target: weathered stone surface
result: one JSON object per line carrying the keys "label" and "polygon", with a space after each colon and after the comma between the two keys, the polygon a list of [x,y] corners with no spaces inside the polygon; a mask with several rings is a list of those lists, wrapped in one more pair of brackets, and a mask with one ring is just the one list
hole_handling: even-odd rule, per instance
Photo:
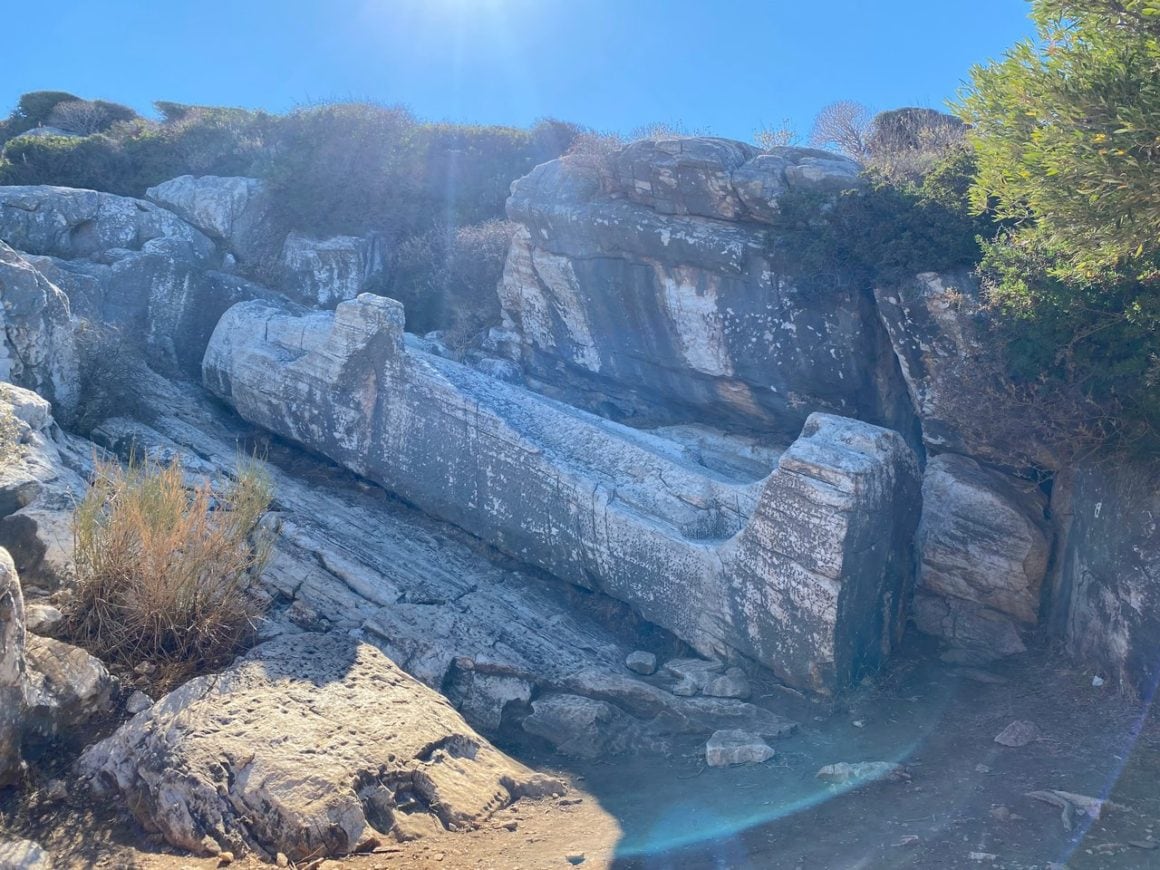
{"label": "weathered stone surface", "polygon": [[0,788],[10,784],[19,773],[21,761],[20,749],[27,680],[25,649],[26,639],[22,590],[15,566],[7,551],[0,547]]}
{"label": "weathered stone surface", "polygon": [[[656,735],[706,735],[719,728],[739,727],[774,739],[795,729],[795,723],[770,710],[737,700],[702,697],[681,699],[624,671],[624,660],[632,648],[612,634],[605,621],[613,602],[513,569],[457,529],[423,515],[315,457],[272,447],[271,462],[263,464],[277,491],[278,512],[268,519],[280,531],[263,581],[279,602],[294,602],[287,613],[279,616],[280,605],[261,629],[265,638],[302,633],[286,617],[299,609],[317,623],[322,613],[336,630],[356,631],[430,688],[446,693],[474,728],[486,734],[525,709],[527,696],[561,692],[606,701],[644,726],[636,732],[650,738],[630,750],[644,752],[657,749]],[[131,445],[162,460],[182,451],[187,468],[217,478],[235,468],[238,443],[253,437],[253,430],[199,390],[144,372],[141,379],[141,394],[154,415],[151,426],[106,423],[97,430],[118,432],[109,444],[126,457]],[[598,600],[599,619],[588,609]]]}
{"label": "weathered stone surface", "polygon": [[856,184],[857,166],[841,158],[793,148],[760,155],[750,146],[717,138],[634,143],[610,157],[569,156],[539,166],[513,186],[507,214],[520,225],[511,245],[500,288],[504,322],[490,337],[496,351],[515,357],[538,387],[616,418],[661,422],[731,422],[792,438],[811,411],[822,410],[878,421],[894,421],[895,409],[890,387],[894,364],[869,294],[854,286],[804,287],[773,261],[770,226],[755,221],[775,218],[779,195],[796,186],[832,188]]}
{"label": "weathered stone surface", "polygon": [[[1037,489],[982,466],[968,457],[945,453],[929,460],[924,476],[922,516],[916,536],[919,600],[916,610],[920,629],[941,635],[953,644],[979,648],[979,652],[1022,651],[1022,643],[1014,640],[1022,629],[1035,626],[1038,620],[1041,589],[1050,554],[1051,530],[1044,517],[1045,499]],[[952,600],[943,607],[928,599],[935,596]],[[1005,621],[1012,623],[1009,630],[1000,626]]]}
{"label": "weathered stone surface", "polygon": [[919,559],[918,586],[931,592],[972,600],[1007,614],[1023,623],[1034,624],[1038,617],[1040,587],[1045,573],[1050,550],[1049,530],[1044,519],[1045,499],[1037,489],[979,465],[968,457],[946,454],[930,459],[923,479],[923,510],[917,535]]}
{"label": "weathered stone surface", "polygon": [[213,252],[212,241],[169,211],[144,201],[96,191],[47,186],[0,186],[0,238],[19,251],[68,259],[95,257],[109,251],[128,252],[173,251],[177,245],[190,258],[208,258]]}
{"label": "weathered stone surface", "polygon": [[701,690],[704,695],[713,697],[747,699],[751,694],[751,689],[748,678],[740,668],[732,667],[722,674],[711,679]]}
{"label": "weathered stone surface", "polygon": [[1005,468],[1037,467],[1051,469],[1059,464],[1054,452],[1035,435],[1032,421],[1005,411],[996,398],[1009,386],[999,358],[981,340],[983,323],[980,311],[978,281],[971,273],[965,271],[942,274],[928,272],[893,287],[875,289],[878,312],[889,336],[912,402],[921,421],[924,443],[933,450],[966,454]]}
{"label": "weathered stone surface", "polygon": [[[274,295],[269,290],[218,270],[222,259],[211,239],[170,212],[150,202],[98,192],[43,186],[3,188],[0,192],[0,237],[24,254],[27,260],[70,296],[78,314],[122,328],[127,337],[143,342],[152,363],[196,372],[208,337],[222,312],[237,301]],[[57,365],[67,365],[67,355],[57,352]]]}
{"label": "weathered stone surface", "polygon": [[59,417],[67,417],[76,406],[78,373],[68,299],[65,294],[7,244],[0,243],[0,379],[39,392],[55,404]]}
{"label": "weathered stone surface", "polygon": [[77,499],[87,488],[85,479],[92,455],[92,445],[63,433],[55,426],[48,401],[36,394],[10,384],[0,383],[0,407],[8,407],[18,422],[20,432],[5,462],[0,463],[0,546],[8,548],[25,583],[52,590],[68,582],[74,577],[72,515]]}
{"label": "weathered stone surface", "polygon": [[841,762],[823,766],[816,775],[817,778],[835,785],[857,784],[886,779],[907,779],[905,768],[898,763],[878,761],[876,762]]}
{"label": "weathered stone surface", "polygon": [[51,638],[28,635],[26,653],[28,669],[27,708],[25,731],[46,738],[61,738],[82,741],[88,736],[85,726],[93,719],[111,711],[113,698],[118,688],[117,683],[101,662],[82,649]]}
{"label": "weathered stone surface", "polygon": [[1021,748],[1038,739],[1040,735],[1039,729],[1034,723],[1024,720],[1015,720],[1010,723],[994,738],[994,742],[1007,747],[1016,748]]}
{"label": "weathered stone surface", "polygon": [[172,212],[211,238],[222,240],[236,253],[245,255],[249,251],[248,236],[259,231],[259,224],[265,215],[264,185],[259,179],[244,177],[202,176],[183,175],[169,180],[148,189],[145,195],[146,199]]}
{"label": "weathered stone surface", "polygon": [[42,604],[31,604],[26,607],[25,620],[27,630],[32,633],[44,636],[51,636],[60,626],[63,621],[64,617],[61,611],[52,605]]}
{"label": "weathered stone surface", "polygon": [[[845,684],[883,656],[897,631],[917,499],[917,460],[897,433],[852,420],[815,414],[766,479],[738,479],[689,462],[671,442],[611,423],[486,377],[455,362],[404,347],[402,306],[391,300],[364,295],[329,312],[295,312],[252,301],[231,308],[216,328],[204,362],[205,383],[248,420],[313,448],[442,518],[559,577],[629,602],[650,620],[669,628],[705,655],[740,652],[769,666],[789,682],[824,692]],[[458,447],[453,453],[431,451],[451,438]]]}
{"label": "weathered stone surface", "polygon": [[558,751],[568,756],[586,759],[605,758],[628,751],[637,751],[651,744],[651,751],[664,753],[668,747],[663,739],[650,733],[646,727],[610,703],[581,696],[565,694],[550,694],[531,702],[532,713],[523,720],[522,726],[525,731],[548,740]]}
{"label": "weathered stone surface", "polygon": [[707,742],[705,750],[706,764],[711,767],[726,767],[735,765],[763,763],[775,755],[774,751],[760,736],[739,730],[721,730],[714,733]]}
{"label": "weathered stone surface", "polygon": [[689,683],[698,693],[712,680],[724,671],[723,662],[690,658],[679,658],[666,661],[663,666],[663,671],[681,681]]}
{"label": "weathered stone surface", "polygon": [[220,675],[194,679],[136,716],[111,737],[85,751],[79,768],[98,791],[120,793],[141,823],[162,833],[171,844],[200,853],[261,851],[270,856],[280,851],[296,862],[345,855],[372,838],[392,833],[405,813],[424,813],[451,831],[472,828],[517,798],[563,791],[559,782],[531,771],[500,753],[471,729],[445,699],[408,676],[372,646],[341,636],[306,635],[272,641],[257,647]]}
{"label": "weathered stone surface", "polygon": [[1114,461],[1092,462],[1062,476],[1053,493],[1053,512],[1066,518],[1067,529],[1056,556],[1060,566],[1053,593],[1055,618],[1070,654],[1097,667],[1120,688],[1150,698],[1160,677],[1160,462],[1117,457]]}
{"label": "weathered stone surface", "polygon": [[946,656],[947,660],[965,664],[983,664],[996,659],[1025,652],[1026,647],[1016,623],[1009,616],[969,600],[932,594],[919,589],[914,595],[913,614],[916,626],[923,633],[947,639],[952,643],[952,649]]}
{"label": "weathered stone surface", "polygon": [[655,654],[645,651],[636,650],[629,654],[625,660],[625,665],[629,670],[642,675],[650,675],[656,672],[657,666],[657,658]]}
{"label": "weathered stone surface", "polygon": [[281,262],[289,275],[290,286],[283,288],[289,297],[305,304],[332,309],[337,303],[354,298],[366,289],[370,280],[384,269],[384,253],[383,239],[373,235],[368,237],[338,236],[325,239],[316,239],[297,232],[291,232],[284,241],[281,252]]}
{"label": "weathered stone surface", "polygon": [[36,842],[22,839],[0,841],[0,867],[4,870],[53,870],[54,863],[49,853]]}

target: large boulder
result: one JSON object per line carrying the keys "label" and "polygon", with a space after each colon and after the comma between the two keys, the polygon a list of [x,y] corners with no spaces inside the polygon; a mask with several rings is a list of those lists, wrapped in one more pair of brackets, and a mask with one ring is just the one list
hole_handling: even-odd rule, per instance
{"label": "large boulder", "polygon": [[[1020,650],[1019,632],[1038,624],[1041,589],[1050,557],[1051,531],[1045,517],[1046,499],[1036,488],[984,467],[968,457],[945,453],[929,460],[922,485],[922,515],[916,537],[918,563],[916,620],[921,631],[944,637],[953,644],[991,656]],[[994,643],[997,637],[1008,639],[1002,643]]]}
{"label": "large boulder", "polygon": [[372,279],[383,270],[385,258],[383,239],[374,234],[363,237],[341,235],[320,240],[298,232],[290,232],[284,240],[281,251],[281,265],[285,271],[287,284],[281,288],[290,298],[307,305],[331,309],[340,302],[353,299],[367,288]]}
{"label": "large boulder", "polygon": [[143,826],[158,831],[175,846],[204,854],[255,851],[270,858],[280,851],[295,862],[342,856],[390,835],[407,838],[423,828],[469,829],[520,797],[563,791],[562,786],[506,757],[473,731],[443,697],[409,677],[374,647],[339,635],[308,635],[274,640],[258,647],[221,674],[194,679],[140,713],[109,738],[87,749],[78,766],[98,792],[119,794]]}
{"label": "large boulder", "polygon": [[1089,462],[1065,473],[1056,483],[1051,505],[1064,530],[1056,556],[1059,566],[1053,589],[1055,628],[1063,635],[1070,654],[1086,662],[1123,689],[1151,698],[1160,679],[1160,461],[1119,456]]}
{"label": "large boulder", "polygon": [[857,164],[840,157],[802,149],[776,149],[768,154],[729,140],[696,138],[635,143],[610,156],[572,155],[544,164],[513,184],[507,215],[517,224],[499,290],[504,323],[489,336],[492,348],[515,359],[538,388],[618,419],[666,422],[727,422],[792,438],[811,411],[820,410],[896,425],[894,364],[867,288],[798,280],[773,251],[780,199],[790,190],[834,191],[859,185]]}
{"label": "large boulder", "polygon": [[12,248],[0,240],[0,357],[0,379],[38,392],[54,403],[59,417],[66,418],[76,408],[77,398],[78,369],[68,297]]}
{"label": "large boulder", "polygon": [[319,452],[401,495],[413,504],[563,579],[624,601],[708,655],[747,656],[767,665],[789,682],[825,693],[840,688],[880,660],[892,643],[908,588],[909,544],[917,519],[918,475],[916,458],[897,433],[858,421],[815,413],[774,467],[754,473],[703,461],[674,441],[614,424],[413,347],[404,340],[402,306],[392,300],[364,295],[329,312],[302,312],[250,301],[229,309],[215,331],[204,361],[205,383],[244,418]]}
{"label": "large boulder", "polygon": [[262,230],[261,224],[267,216],[265,186],[261,180],[246,177],[201,176],[181,175],[146,190],[146,199],[174,213],[209,237],[224,242],[232,252],[246,258],[255,247]]}
{"label": "large boulder", "polygon": [[20,774],[21,736],[27,680],[25,653],[26,634],[22,590],[15,566],[7,551],[0,547],[0,788],[7,786]]}

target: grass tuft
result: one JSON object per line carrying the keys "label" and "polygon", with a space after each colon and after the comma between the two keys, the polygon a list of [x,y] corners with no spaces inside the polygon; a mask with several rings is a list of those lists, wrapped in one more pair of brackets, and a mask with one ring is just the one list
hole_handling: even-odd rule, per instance
{"label": "grass tuft", "polygon": [[180,462],[166,466],[134,459],[126,468],[117,463],[97,462],[91,488],[75,509],[74,528],[78,582],[66,614],[68,634],[100,659],[130,668],[146,661],[155,667],[160,688],[168,688],[194,675],[221,668],[251,642],[262,605],[252,589],[269,555],[271,540],[257,528],[272,499],[272,482],[256,462],[243,461],[226,492],[215,493],[208,479],[189,488]]}

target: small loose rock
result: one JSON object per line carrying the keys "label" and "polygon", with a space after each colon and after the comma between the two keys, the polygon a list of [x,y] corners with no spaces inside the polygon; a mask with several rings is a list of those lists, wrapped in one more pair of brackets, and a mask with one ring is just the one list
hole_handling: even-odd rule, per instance
{"label": "small loose rock", "polygon": [[716,731],[706,744],[706,764],[711,767],[724,767],[736,765],[762,763],[773,757],[775,752],[760,736],[741,730],[728,729]]}
{"label": "small loose rock", "polygon": [[1025,746],[1039,738],[1039,730],[1033,723],[1025,720],[1017,720],[1012,722],[994,738],[994,742],[1007,747],[1018,748]]}
{"label": "small loose rock", "polygon": [[657,659],[654,653],[638,650],[631,653],[626,657],[625,664],[628,669],[635,673],[643,675],[651,675],[655,673],[657,668]]}

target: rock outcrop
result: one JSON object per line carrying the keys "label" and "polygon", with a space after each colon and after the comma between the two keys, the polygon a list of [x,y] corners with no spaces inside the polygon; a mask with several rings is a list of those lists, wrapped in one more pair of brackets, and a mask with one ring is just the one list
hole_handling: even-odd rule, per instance
{"label": "rock outcrop", "polygon": [[456,831],[471,828],[520,797],[563,792],[563,785],[506,757],[473,731],[443,697],[409,677],[373,646],[339,635],[308,635],[271,641],[259,646],[220,675],[197,678],[163,698],[83,755],[79,767],[99,791],[120,793],[143,826],[161,832],[172,845],[203,854],[256,851],[270,858],[280,851],[294,862],[346,855],[390,835],[406,838],[436,826]]}
{"label": "rock outcrop", "polygon": [[1160,678],[1160,464],[1155,460],[1133,460],[1122,456],[1110,461],[1086,463],[1057,481],[1051,504],[1064,529],[1056,557],[1059,563],[1052,600],[1056,623],[1071,655],[1087,662],[1124,690],[1152,698]]}
{"label": "rock outcrop", "polygon": [[615,418],[639,421],[732,423],[792,439],[811,411],[822,410],[890,424],[897,423],[893,392],[894,365],[867,287],[805,287],[776,263],[771,248],[779,200],[788,191],[834,191],[859,185],[857,163],[826,153],[786,147],[767,154],[740,143],[715,138],[637,142],[608,157],[568,156],[540,166],[513,185],[507,215],[520,224],[510,249],[499,291],[504,323],[491,334],[492,347],[517,360],[536,385]]}
{"label": "rock outcrop", "polygon": [[265,186],[259,179],[244,177],[201,176],[183,175],[164,182],[147,190],[145,196],[147,200],[172,212],[211,238],[227,243],[232,253],[246,257],[256,248],[262,232],[262,225],[267,216]]}
{"label": "rock outcrop", "polygon": [[363,292],[385,269],[384,239],[375,234],[317,238],[294,230],[279,238],[272,224],[270,197],[263,181],[253,178],[185,175],[165,182],[148,190],[145,198],[174,212],[210,237],[219,241],[225,250],[243,264],[278,263],[268,279],[275,289],[294,301],[310,306],[330,308]]}
{"label": "rock outcrop", "polygon": [[0,187],[0,237],[67,293],[76,314],[121,328],[135,340],[142,340],[152,362],[171,369],[195,370],[213,325],[228,305],[262,293],[239,279],[217,273],[222,260],[211,239],[170,212],[146,201],[92,191],[39,186],[35,187]]}
{"label": "rock outcrop", "polygon": [[943,274],[928,272],[892,287],[875,289],[878,312],[889,336],[915,411],[921,423],[923,441],[932,451],[962,453],[1006,469],[1056,469],[1060,458],[1036,433],[1034,415],[1022,408],[1013,412],[1004,401],[1011,386],[991,344],[983,342],[984,319],[980,311],[978,279],[968,271]]}
{"label": "rock outcrop", "polygon": [[290,232],[284,240],[279,261],[288,276],[288,286],[282,288],[288,297],[303,304],[331,309],[340,302],[352,299],[368,288],[371,281],[384,270],[385,255],[383,239],[374,235],[364,237],[338,236],[320,240],[297,232]]}
{"label": "rock outcrop", "polygon": [[1018,486],[1014,480],[965,456],[944,453],[928,461],[922,486],[923,508],[916,539],[918,563],[915,616],[919,630],[946,638],[953,645],[977,657],[990,658],[1024,650],[1020,633],[1038,624],[1040,595],[1050,556],[1051,533],[1045,517],[1046,498],[1029,484]]}
{"label": "rock outcrop", "polygon": [[54,403],[58,417],[65,419],[75,409],[78,399],[78,369],[68,297],[7,244],[0,243],[0,379],[40,393]]}
{"label": "rock outcrop", "polygon": [[[259,302],[242,303],[225,314],[211,340],[204,363],[205,383],[248,420],[308,446],[419,506],[557,577],[628,602],[646,618],[668,628],[706,655],[744,655],[768,666],[789,683],[825,692],[841,687],[881,659],[896,634],[906,588],[909,540],[917,519],[917,462],[898,434],[850,419],[815,414],[769,475],[757,477],[723,473],[696,463],[671,441],[611,423],[405,345],[402,307],[392,300],[364,295],[331,313],[292,311]],[[454,442],[456,449],[442,452],[436,446]]]}
{"label": "rock outcrop", "polygon": [[10,384],[0,383],[0,413],[9,412],[15,421],[15,431],[4,462],[0,462],[0,545],[9,550],[24,581],[46,590],[54,590],[74,577],[72,515],[77,499],[87,488],[86,479],[92,456],[92,445],[61,432],[52,420],[50,403],[38,395]]}
{"label": "rock outcrop", "polygon": [[27,681],[25,653],[26,636],[22,590],[15,566],[7,551],[0,547],[0,789],[8,785],[19,775],[21,760],[21,738]]}

